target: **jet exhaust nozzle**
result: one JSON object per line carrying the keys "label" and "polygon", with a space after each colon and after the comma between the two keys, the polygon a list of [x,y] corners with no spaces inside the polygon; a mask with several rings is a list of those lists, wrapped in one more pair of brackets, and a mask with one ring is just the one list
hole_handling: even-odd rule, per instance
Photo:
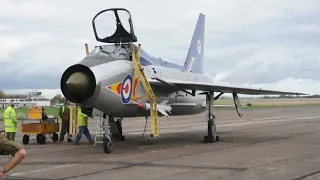
{"label": "jet exhaust nozzle", "polygon": [[75,64],[75,65],[69,67],[63,74],[61,80],[61,90],[63,94],[66,98],[72,102],[77,103],[81,103],[92,97],[95,91],[96,87],[96,82],[95,77],[93,73],[87,66],[79,64]]}

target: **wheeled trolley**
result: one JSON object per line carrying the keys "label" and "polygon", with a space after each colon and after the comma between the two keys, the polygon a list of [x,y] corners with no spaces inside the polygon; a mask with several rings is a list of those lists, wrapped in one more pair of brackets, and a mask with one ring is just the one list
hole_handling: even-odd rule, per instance
{"label": "wheeled trolley", "polygon": [[[59,126],[58,119],[50,118],[43,120],[43,108],[39,107],[33,107],[28,109],[28,119],[26,120],[22,120],[21,129],[21,133],[25,134],[24,135],[22,139],[23,144],[28,144],[30,139],[30,135],[32,134],[36,135],[36,137],[37,143],[41,144],[45,144],[46,142],[46,135],[53,140],[54,143],[58,141],[58,134],[55,132],[59,132]],[[40,121],[36,123],[32,122],[26,123],[26,121]]]}

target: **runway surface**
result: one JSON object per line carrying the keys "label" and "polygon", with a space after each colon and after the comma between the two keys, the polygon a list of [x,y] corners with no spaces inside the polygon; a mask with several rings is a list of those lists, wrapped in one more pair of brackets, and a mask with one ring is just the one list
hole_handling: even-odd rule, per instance
{"label": "runway surface", "polygon": [[[229,110],[217,109],[215,113],[217,117],[218,131],[222,142],[203,144],[203,137],[206,133],[206,114],[164,118],[160,118],[160,138],[152,140],[148,137],[150,124],[148,124],[145,136],[141,137],[146,121],[142,118],[124,119],[123,130],[127,140],[123,142],[115,142],[113,154],[104,154],[101,144],[94,147],[88,144],[84,136],[81,145],[73,145],[72,143],[54,144],[48,139],[46,145],[39,145],[33,140],[26,146],[28,157],[4,179],[33,179],[37,180],[60,179],[88,179],[92,180],[113,179],[128,179],[132,180],[141,179],[149,180],[154,179],[179,180],[210,179],[256,179],[263,180],[278,179],[294,180],[311,179],[320,179],[320,106],[305,106],[301,107],[254,109],[243,110],[244,116],[240,119],[233,108]],[[96,125],[96,121],[90,120],[90,130],[93,135]],[[8,160],[8,156],[1,156],[1,165]],[[17,134],[16,139],[21,142],[22,134]]]}

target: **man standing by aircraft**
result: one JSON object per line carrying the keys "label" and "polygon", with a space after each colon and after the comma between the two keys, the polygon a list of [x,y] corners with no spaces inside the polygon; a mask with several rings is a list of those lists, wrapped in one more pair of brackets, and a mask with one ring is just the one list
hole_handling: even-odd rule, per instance
{"label": "man standing by aircraft", "polygon": [[87,126],[88,126],[88,116],[86,114],[82,113],[81,109],[79,106],[77,109],[77,124],[79,128],[79,134],[78,132],[77,136],[74,141],[74,144],[79,144],[79,140],[80,140],[83,134],[85,135],[91,145],[93,142],[91,135]]}
{"label": "man standing by aircraft", "polygon": [[14,104],[10,104],[4,112],[4,122],[6,138],[12,141],[15,141],[15,134],[17,130],[17,122],[16,113],[14,109]]}
{"label": "man standing by aircraft", "polygon": [[72,142],[72,138],[71,140],[68,136],[69,132],[70,118],[70,110],[68,104],[68,100],[65,100],[64,104],[61,107],[60,105],[59,112],[59,116],[61,119],[61,125],[62,123],[61,127],[60,138],[59,143],[61,143],[64,139],[65,134],[67,134],[68,140],[68,142]]}

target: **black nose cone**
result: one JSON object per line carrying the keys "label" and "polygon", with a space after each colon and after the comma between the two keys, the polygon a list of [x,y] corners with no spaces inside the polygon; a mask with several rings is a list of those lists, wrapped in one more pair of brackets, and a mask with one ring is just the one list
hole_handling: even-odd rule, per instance
{"label": "black nose cone", "polygon": [[66,81],[67,86],[72,93],[76,95],[81,95],[85,94],[88,90],[90,83],[89,85],[89,80],[88,76],[84,73],[80,72],[75,72],[68,78],[67,83]]}

